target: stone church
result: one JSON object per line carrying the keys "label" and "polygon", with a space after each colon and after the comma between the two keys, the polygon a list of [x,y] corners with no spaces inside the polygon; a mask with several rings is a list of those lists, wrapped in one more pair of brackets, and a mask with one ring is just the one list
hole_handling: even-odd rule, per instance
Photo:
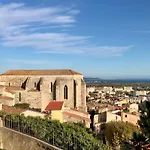
{"label": "stone church", "polygon": [[42,111],[44,111],[49,102],[54,101],[64,101],[64,106],[66,109],[69,108],[74,108],[81,111],[86,111],[86,85],[83,78],[83,75],[75,71],[71,70],[10,70],[0,75],[0,100],[4,105],[13,106],[17,103],[28,103],[30,104],[30,108],[38,109]]}

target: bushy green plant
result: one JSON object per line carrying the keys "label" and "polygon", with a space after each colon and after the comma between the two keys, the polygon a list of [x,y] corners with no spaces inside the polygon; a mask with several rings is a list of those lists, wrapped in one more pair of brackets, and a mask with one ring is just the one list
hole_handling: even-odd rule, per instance
{"label": "bushy green plant", "polygon": [[123,142],[128,140],[131,139],[132,139],[134,131],[136,133],[140,132],[139,131],[138,127],[130,123],[121,122],[121,121],[119,122],[110,122],[105,124],[105,136],[108,142],[114,147],[120,146]]}
{"label": "bushy green plant", "polygon": [[88,131],[86,127],[81,124],[69,123],[60,123],[59,121],[53,120],[43,119],[39,117],[29,117],[31,116],[26,117],[23,115],[10,115],[2,114],[5,121],[5,126],[8,127],[12,128],[19,131],[30,135],[42,140],[46,142],[54,145],[65,150],[70,149],[74,150],[78,149],[83,150],[99,150],[101,147],[101,150],[111,150],[107,148],[109,147],[104,145],[101,142],[94,138],[93,134],[90,130]]}
{"label": "bushy green plant", "polygon": [[29,109],[30,104],[26,103],[18,103],[13,106],[19,108],[24,109]]}
{"label": "bushy green plant", "polygon": [[140,119],[139,124],[141,128],[142,132],[143,130],[143,134],[145,134],[150,140],[150,102],[148,101],[146,101],[140,104],[140,109],[141,113],[140,114]]}

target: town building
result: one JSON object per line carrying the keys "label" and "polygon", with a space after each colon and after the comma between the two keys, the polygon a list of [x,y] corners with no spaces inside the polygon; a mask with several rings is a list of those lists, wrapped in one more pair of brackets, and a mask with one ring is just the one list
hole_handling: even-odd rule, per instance
{"label": "town building", "polygon": [[139,104],[135,103],[131,104],[129,106],[129,112],[132,113],[138,113],[139,111]]}
{"label": "town building", "polygon": [[123,91],[127,92],[131,92],[135,90],[133,90],[133,87],[128,86],[130,87],[123,87]]}
{"label": "town building", "polygon": [[30,104],[30,108],[38,109],[41,111],[45,111],[46,108],[51,101],[62,101],[64,102],[63,106],[65,107],[63,108],[77,109],[77,110],[86,112],[87,111],[86,104],[86,85],[83,78],[83,75],[75,71],[71,70],[10,70],[0,75],[0,100],[4,105],[13,106],[17,103],[26,103]]}
{"label": "town building", "polygon": [[124,122],[128,122],[138,126],[138,122],[140,119],[140,118],[139,114],[135,114],[122,112],[121,115],[121,120]]}
{"label": "town building", "polygon": [[87,87],[86,90],[87,95],[89,95],[90,92],[94,92],[96,88],[94,87],[96,86],[91,86],[93,87]]}

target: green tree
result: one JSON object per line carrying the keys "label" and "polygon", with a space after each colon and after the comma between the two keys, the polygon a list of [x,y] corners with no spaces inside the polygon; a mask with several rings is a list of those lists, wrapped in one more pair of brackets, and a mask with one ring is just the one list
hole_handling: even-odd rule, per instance
{"label": "green tree", "polygon": [[54,145],[65,150],[70,149],[74,150],[78,149],[83,150],[100,150],[98,149],[105,150],[111,150],[111,148],[107,145],[102,144],[102,142],[97,139],[93,136],[93,133],[82,124],[70,123],[61,123],[58,121],[53,120],[43,119],[39,117],[26,117],[23,115],[16,115],[6,114],[1,112],[0,114],[3,119],[5,120],[6,126],[7,127],[11,128],[30,135],[42,140],[46,142]]}
{"label": "green tree", "polygon": [[143,145],[148,144],[147,142],[147,138],[141,133],[134,133],[133,136],[133,140],[132,138],[134,148],[137,150],[141,150]]}
{"label": "green tree", "polygon": [[139,132],[138,126],[137,128],[135,125],[129,123],[121,122],[108,122],[110,123],[106,123],[105,126],[105,137],[106,139],[112,146],[117,148],[121,146],[123,142],[129,140],[130,138],[131,140],[134,132]]}
{"label": "green tree", "polygon": [[140,104],[140,110],[141,112],[139,124],[142,131],[144,135],[146,135],[150,140],[150,102],[148,101],[146,101]]}
{"label": "green tree", "polygon": [[123,143],[121,149],[124,150],[131,150],[136,149],[134,150],[139,150],[143,149],[144,145],[149,143],[149,142],[145,136],[141,133],[133,133],[133,139],[130,140]]}

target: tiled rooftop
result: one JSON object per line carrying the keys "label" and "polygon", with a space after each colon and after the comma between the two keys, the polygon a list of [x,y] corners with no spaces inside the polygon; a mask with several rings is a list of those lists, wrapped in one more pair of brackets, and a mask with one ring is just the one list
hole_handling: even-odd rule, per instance
{"label": "tiled rooftop", "polygon": [[51,101],[53,102],[49,102],[49,103],[45,109],[46,110],[50,111],[53,110],[61,110],[63,106],[63,103],[65,102],[61,101]]}
{"label": "tiled rooftop", "polygon": [[63,114],[74,118],[84,120],[90,122],[92,121],[89,119],[89,118],[78,115],[70,112],[64,111]]}
{"label": "tiled rooftop", "polygon": [[86,112],[80,111],[74,108],[71,108],[71,110],[76,111],[78,113],[84,114],[87,115],[90,113]]}
{"label": "tiled rooftop", "polygon": [[20,114],[26,111],[25,109],[18,108],[9,106],[3,105],[2,108],[3,111],[10,114]]}
{"label": "tiled rooftop", "polygon": [[0,85],[0,89],[3,89],[5,87],[2,85]]}
{"label": "tiled rooftop", "polygon": [[9,101],[13,100],[13,98],[5,96],[0,96],[0,100],[11,100]]}
{"label": "tiled rooftop", "polygon": [[5,89],[5,92],[12,93],[10,94],[15,94],[17,92],[13,91],[10,91],[12,90]]}
{"label": "tiled rooftop", "polygon": [[1,75],[82,75],[80,73],[73,70],[10,70],[6,72]]}
{"label": "tiled rooftop", "polygon": [[24,90],[24,89],[18,86],[5,86],[7,90],[12,90],[16,91],[17,90]]}

